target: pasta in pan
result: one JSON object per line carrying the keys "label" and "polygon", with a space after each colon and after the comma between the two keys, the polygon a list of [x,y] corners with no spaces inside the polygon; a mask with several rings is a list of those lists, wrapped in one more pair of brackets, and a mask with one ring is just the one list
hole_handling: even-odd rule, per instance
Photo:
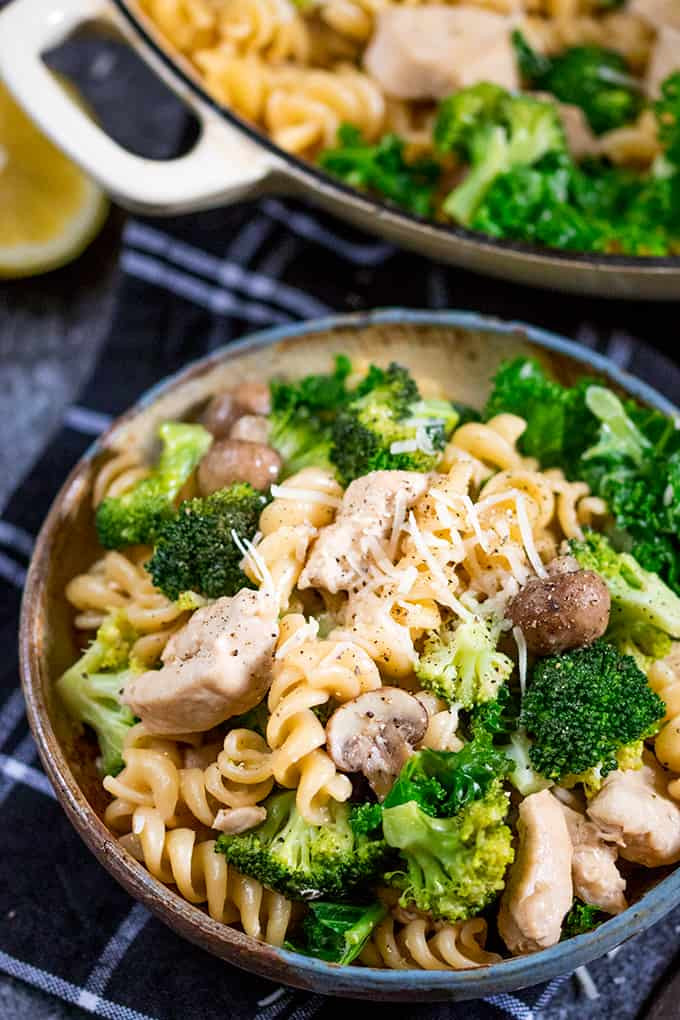
{"label": "pasta in pan", "polygon": [[[189,59],[213,98],[270,136],[284,151],[315,162],[348,185],[366,190],[416,215],[506,238],[573,250],[648,256],[678,254],[680,243],[674,223],[658,213],[669,189],[660,180],[678,172],[670,124],[678,121],[679,28],[670,10],[651,0],[419,0],[139,0],[168,43]],[[531,144],[514,144],[514,120],[532,120]],[[503,159],[484,141],[491,130],[504,134]]]}
{"label": "pasta in pan", "polygon": [[[619,853],[629,868],[652,869],[680,862],[680,764],[677,696],[680,625],[673,471],[680,440],[663,416],[640,410],[592,381],[562,388],[529,359],[502,364],[483,412],[459,405],[423,386],[402,366],[353,366],[340,355],[333,372],[215,395],[197,422],[164,423],[158,462],[119,452],[104,463],[95,482],[94,515],[103,553],[65,588],[77,633],[92,640],[56,685],[75,726],[93,730],[98,740],[107,826],[150,874],[216,920],[277,946],[290,945],[333,962],[391,969],[456,970],[494,965],[503,956],[538,951],[625,908]],[[538,937],[529,889],[541,882],[552,921]],[[598,885],[583,872],[585,831],[604,869]],[[652,505],[658,542],[648,543]],[[655,570],[660,542],[669,559]]]}

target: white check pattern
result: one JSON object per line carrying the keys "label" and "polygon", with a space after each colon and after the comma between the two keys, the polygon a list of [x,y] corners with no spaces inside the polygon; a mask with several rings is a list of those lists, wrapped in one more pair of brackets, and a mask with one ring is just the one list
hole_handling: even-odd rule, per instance
{"label": "white check pattern", "polygon": [[[319,246],[363,272],[386,263],[396,252],[391,246],[373,241],[350,240],[335,233],[314,216],[273,199],[261,200],[254,214],[226,246],[224,259],[169,235],[156,226],[130,220],[125,230],[121,267],[126,274],[205,309],[219,317],[234,317],[259,326],[290,322],[328,313],[332,309],[316,298],[279,279],[295,259],[302,246]],[[89,1013],[114,1020],[155,1020],[152,1016],[111,1000],[106,992],[125,955],[132,952],[151,917],[144,907],[135,903],[101,951],[82,986],[73,983],[64,976],[48,972],[0,950],[0,970],[80,1007]],[[36,747],[28,732],[9,752],[12,738],[23,724],[23,702],[19,688],[12,691],[0,710],[0,804],[21,786],[53,799],[53,790],[37,763]],[[34,537],[16,524],[0,520],[0,582],[21,590]],[[258,1001],[252,1020],[309,1020],[321,1011],[326,1001],[321,996],[302,996],[283,987]],[[533,1020],[549,1003],[562,979],[551,983],[531,1005],[518,995],[502,994],[484,1000],[503,1014],[522,1020]],[[65,412],[64,427],[86,437],[97,436],[109,425],[110,417],[94,409],[74,404]],[[444,308],[449,302],[449,286],[444,268],[422,262],[427,275],[427,292],[431,307]],[[618,332],[603,346],[619,365],[625,366],[632,356],[633,338]],[[592,347],[598,343],[597,329],[585,323],[577,339]],[[266,245],[267,251],[255,269],[250,267]],[[225,339],[225,329],[215,331],[220,343]]]}

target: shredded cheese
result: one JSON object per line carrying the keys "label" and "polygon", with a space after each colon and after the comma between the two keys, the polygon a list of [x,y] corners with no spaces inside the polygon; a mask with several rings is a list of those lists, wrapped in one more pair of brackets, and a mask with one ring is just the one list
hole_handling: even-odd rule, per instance
{"label": "shredded cheese", "polygon": [[300,627],[281,645],[277,649],[275,655],[275,659],[279,660],[284,658],[294,649],[303,644],[308,640],[313,640],[318,636],[319,628],[319,623],[315,618],[311,617]]}
{"label": "shredded cheese", "polygon": [[444,572],[428,548],[424,538],[417,525],[413,511],[410,511],[408,516],[409,532],[417,549],[430,571],[440,590],[438,594],[438,601],[452,609],[461,619],[470,620],[473,616],[465,607],[450,591],[448,581]]}
{"label": "shredded cheese", "polygon": [[523,543],[529,560],[537,575],[542,578],[548,577],[547,572],[541,560],[535,545],[530,523],[527,514],[525,497],[523,493],[518,493],[516,498],[517,516]]}
{"label": "shredded cheese", "polygon": [[315,503],[338,508],[343,504],[341,499],[326,492],[283,485],[271,485],[271,494],[276,499],[283,499],[296,500],[300,502]]}
{"label": "shredded cheese", "polygon": [[231,533],[232,539],[239,550],[242,554],[244,561],[248,561],[261,587],[270,595],[274,598],[277,598],[276,588],[271,574],[263,559],[251,541],[247,539],[241,539],[235,530],[231,528]]}
{"label": "shredded cheese", "polygon": [[527,647],[525,638],[521,629],[519,626],[513,627],[512,632],[518,651],[518,666],[521,695],[523,699],[526,690],[527,668]]}
{"label": "shredded cheese", "polygon": [[402,489],[398,489],[395,498],[395,506],[394,515],[389,542],[389,556],[391,560],[395,559],[397,553],[400,537],[403,530],[406,519],[406,513],[408,505],[408,498],[406,492]]}
{"label": "shredded cheese", "polygon": [[416,432],[416,441],[419,450],[427,455],[433,456],[436,452],[432,439],[425,425],[417,425]]}

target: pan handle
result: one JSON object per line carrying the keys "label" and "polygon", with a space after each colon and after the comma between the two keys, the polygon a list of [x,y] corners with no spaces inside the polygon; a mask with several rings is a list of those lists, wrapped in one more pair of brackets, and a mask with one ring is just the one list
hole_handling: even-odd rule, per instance
{"label": "pan handle", "polygon": [[[194,211],[237,201],[257,189],[279,167],[279,161],[191,97],[191,104],[200,119],[202,131],[195,147],[186,155],[169,161],[146,160],[125,150],[103,132],[59,85],[42,60],[42,55],[86,23],[105,23],[111,28],[113,10],[104,0],[14,0],[0,14],[0,77],[43,132],[106,190],[120,204],[135,211],[153,214],[165,214]],[[185,102],[190,100],[189,91],[176,76],[163,76]]]}

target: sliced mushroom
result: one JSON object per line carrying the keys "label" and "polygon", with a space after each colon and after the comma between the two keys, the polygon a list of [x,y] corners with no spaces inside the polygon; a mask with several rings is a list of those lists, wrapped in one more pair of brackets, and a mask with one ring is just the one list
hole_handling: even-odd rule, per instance
{"label": "sliced mushroom", "polygon": [[338,708],[329,719],[326,730],[328,752],[336,765],[342,771],[363,773],[380,800],[385,798],[404,764],[426,732],[428,721],[427,711],[417,699],[400,688],[385,687],[359,696]]}
{"label": "sliced mushroom", "polygon": [[234,835],[248,831],[260,824],[267,818],[267,810],[261,806],[244,806],[246,807],[220,809],[216,815],[212,827],[230,835]]}
{"label": "sliced mushroom", "polygon": [[198,470],[198,484],[202,495],[207,496],[238,481],[249,482],[255,489],[264,490],[277,480],[281,464],[281,457],[271,448],[263,444],[233,439],[224,439],[215,441],[200,463]]}
{"label": "sliced mushroom", "polygon": [[603,635],[609,622],[610,606],[610,593],[604,581],[593,571],[572,570],[570,563],[561,563],[562,570],[555,570],[550,577],[529,581],[509,604],[508,615],[514,625],[521,628],[529,649],[537,655],[548,655],[587,645]]}

